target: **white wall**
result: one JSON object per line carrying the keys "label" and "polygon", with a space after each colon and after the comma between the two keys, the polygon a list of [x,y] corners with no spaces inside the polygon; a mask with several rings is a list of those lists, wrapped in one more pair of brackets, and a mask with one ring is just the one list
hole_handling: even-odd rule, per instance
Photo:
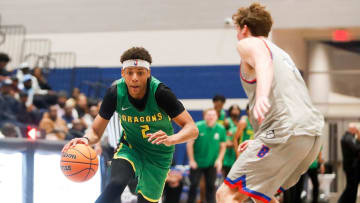
{"label": "white wall", "polygon": [[207,30],[177,30],[155,31],[139,31],[96,33],[74,33],[52,34],[32,34],[27,38],[46,38],[52,41],[52,52],[71,51],[77,53],[77,66],[120,66],[120,55],[127,49],[133,46],[142,46],[150,51],[153,58],[153,65],[190,65],[239,64],[240,59],[236,51],[236,32],[232,29],[211,29]]}

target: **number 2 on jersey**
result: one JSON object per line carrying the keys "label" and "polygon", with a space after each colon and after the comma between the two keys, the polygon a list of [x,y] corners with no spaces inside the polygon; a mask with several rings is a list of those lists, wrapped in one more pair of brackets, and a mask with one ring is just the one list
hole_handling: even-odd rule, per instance
{"label": "number 2 on jersey", "polygon": [[142,131],[142,136],[144,139],[149,137],[146,135],[146,131],[150,130],[149,129],[149,126],[147,125],[141,125],[140,127],[142,128],[141,133]]}

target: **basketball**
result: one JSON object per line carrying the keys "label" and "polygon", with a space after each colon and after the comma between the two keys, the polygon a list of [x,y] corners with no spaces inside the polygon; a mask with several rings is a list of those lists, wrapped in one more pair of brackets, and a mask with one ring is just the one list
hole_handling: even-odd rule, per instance
{"label": "basketball", "polygon": [[98,160],[96,152],[89,146],[82,144],[78,144],[74,147],[70,148],[66,151],[62,153],[60,165],[62,171],[65,176],[69,179],[75,182],[83,182],[88,180],[92,178],[95,174],[98,168]]}

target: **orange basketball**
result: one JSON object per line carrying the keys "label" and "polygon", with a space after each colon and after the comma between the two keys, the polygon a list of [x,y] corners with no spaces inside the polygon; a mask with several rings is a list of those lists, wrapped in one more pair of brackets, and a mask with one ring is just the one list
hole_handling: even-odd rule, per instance
{"label": "orange basketball", "polygon": [[82,144],[76,144],[73,148],[69,148],[67,151],[62,153],[61,158],[60,166],[62,171],[66,177],[73,181],[78,182],[83,182],[88,180],[94,176],[98,168],[98,160],[96,152],[90,147],[86,145]]}

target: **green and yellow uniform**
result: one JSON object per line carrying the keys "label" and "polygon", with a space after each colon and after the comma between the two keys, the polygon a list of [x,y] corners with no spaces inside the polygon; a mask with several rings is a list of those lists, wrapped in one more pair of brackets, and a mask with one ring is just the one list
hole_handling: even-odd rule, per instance
{"label": "green and yellow uniform", "polygon": [[161,198],[165,182],[171,163],[175,146],[170,146],[151,144],[148,140],[147,134],[151,134],[161,130],[171,137],[174,133],[170,118],[157,104],[155,97],[155,93],[160,82],[160,81],[152,77],[150,82],[147,102],[144,110],[142,111],[137,110],[129,101],[127,87],[123,78],[117,82],[117,101],[116,110],[119,116],[124,133],[124,142],[122,142],[114,156],[114,159],[124,159],[130,162],[135,172],[135,175],[138,179],[138,183],[136,191],[149,201],[156,202]]}
{"label": "green and yellow uniform", "polygon": [[222,125],[224,126],[225,116],[226,116],[226,112],[222,109],[220,112],[219,118],[218,118],[217,122]]}
{"label": "green and yellow uniform", "polygon": [[255,139],[254,138],[254,130],[248,118],[249,117],[244,118],[246,119],[246,126],[244,130],[243,129],[243,134],[240,140],[239,139],[239,143],[241,143],[247,140]]}
{"label": "green and yellow uniform", "polygon": [[[231,167],[235,161],[236,159],[236,155],[235,151],[233,147],[229,148],[227,148],[225,153],[223,162],[223,166],[227,167]],[[228,124],[229,122],[229,127],[228,131],[230,132],[231,136],[226,135],[226,141],[233,141],[233,137],[236,132],[237,128],[237,126],[233,121],[231,118],[227,118]]]}
{"label": "green and yellow uniform", "polygon": [[196,124],[199,130],[199,135],[197,139],[195,140],[193,148],[194,148],[194,158],[199,168],[205,168],[213,166],[218,156],[220,148],[220,144],[221,142],[225,142],[226,138],[226,132],[225,128],[221,125],[217,123],[212,127],[208,127],[205,121],[203,119],[202,121],[198,121]]}

